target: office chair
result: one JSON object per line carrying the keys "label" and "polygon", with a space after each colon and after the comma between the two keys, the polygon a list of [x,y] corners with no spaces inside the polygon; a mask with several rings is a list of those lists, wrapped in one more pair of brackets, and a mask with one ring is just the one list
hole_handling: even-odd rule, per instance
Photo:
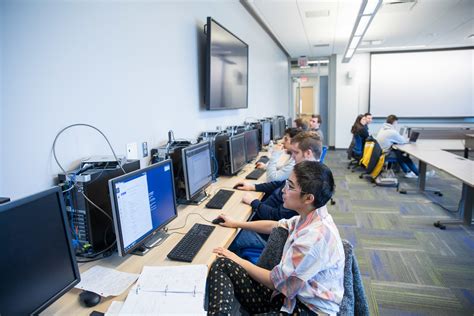
{"label": "office chair", "polygon": [[[326,156],[328,150],[328,146],[322,146],[322,150],[319,161],[320,163],[324,163],[324,160]],[[336,201],[332,198],[331,197],[330,203],[331,205],[335,205],[336,203]]]}

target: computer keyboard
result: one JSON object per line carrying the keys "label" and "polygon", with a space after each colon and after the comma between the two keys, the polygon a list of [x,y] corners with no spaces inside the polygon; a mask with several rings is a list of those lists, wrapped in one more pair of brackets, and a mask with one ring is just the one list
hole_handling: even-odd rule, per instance
{"label": "computer keyboard", "polygon": [[246,179],[256,180],[260,178],[266,171],[265,169],[254,169],[253,171],[249,173],[246,177]]}
{"label": "computer keyboard", "polygon": [[267,156],[261,156],[258,160],[257,162],[261,162],[266,164],[269,160],[269,157]]}
{"label": "computer keyboard", "polygon": [[172,260],[179,261],[188,262],[192,262],[193,259],[202,247],[215,228],[215,226],[200,224],[196,223],[185,235],[168,254],[167,257]]}
{"label": "computer keyboard", "polygon": [[206,205],[207,208],[216,209],[222,209],[226,203],[234,193],[234,191],[226,190],[221,189],[216,193]]}

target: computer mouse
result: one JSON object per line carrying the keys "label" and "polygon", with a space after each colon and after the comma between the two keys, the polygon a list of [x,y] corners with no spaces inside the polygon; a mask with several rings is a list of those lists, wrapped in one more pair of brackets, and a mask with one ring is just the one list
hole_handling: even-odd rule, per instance
{"label": "computer mouse", "polygon": [[218,217],[213,220],[212,221],[213,224],[217,224],[217,225],[226,221],[222,218],[220,217]]}
{"label": "computer mouse", "polygon": [[90,291],[84,291],[79,295],[79,299],[82,304],[87,307],[91,307],[95,306],[100,303],[101,299],[101,297],[100,295]]}

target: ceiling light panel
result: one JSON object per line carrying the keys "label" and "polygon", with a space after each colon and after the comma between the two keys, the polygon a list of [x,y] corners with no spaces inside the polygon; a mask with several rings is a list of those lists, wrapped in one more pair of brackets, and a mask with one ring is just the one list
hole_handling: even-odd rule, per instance
{"label": "ceiling light panel", "polygon": [[356,36],[362,36],[364,33],[369,23],[372,16],[362,16],[360,19],[358,26],[355,33],[353,34]]}

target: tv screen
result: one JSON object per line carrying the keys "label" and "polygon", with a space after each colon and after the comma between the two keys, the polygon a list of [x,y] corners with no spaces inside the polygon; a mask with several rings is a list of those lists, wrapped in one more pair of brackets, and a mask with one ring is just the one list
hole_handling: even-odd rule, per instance
{"label": "tv screen", "polygon": [[206,83],[205,102],[208,110],[218,110],[248,108],[248,45],[226,29],[210,17],[207,17],[207,25],[206,79]]}

